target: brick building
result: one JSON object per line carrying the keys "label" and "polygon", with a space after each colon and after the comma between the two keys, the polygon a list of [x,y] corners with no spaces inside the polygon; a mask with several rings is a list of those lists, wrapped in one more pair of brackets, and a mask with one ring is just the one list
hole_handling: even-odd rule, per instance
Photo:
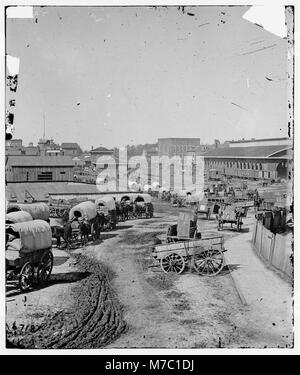
{"label": "brick building", "polygon": [[200,138],[158,138],[158,156],[163,156],[165,155],[170,157],[175,156],[181,156],[181,157],[190,155],[195,157],[200,150]]}

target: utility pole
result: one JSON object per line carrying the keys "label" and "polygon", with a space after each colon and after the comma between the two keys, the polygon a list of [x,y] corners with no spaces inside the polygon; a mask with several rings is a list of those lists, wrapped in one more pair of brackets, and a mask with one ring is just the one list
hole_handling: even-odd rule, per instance
{"label": "utility pole", "polygon": [[43,138],[45,141],[45,112],[43,112]]}

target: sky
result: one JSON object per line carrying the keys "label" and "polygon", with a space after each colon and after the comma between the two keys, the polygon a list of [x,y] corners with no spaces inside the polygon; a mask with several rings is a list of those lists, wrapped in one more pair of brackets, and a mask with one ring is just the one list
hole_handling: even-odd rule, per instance
{"label": "sky", "polygon": [[101,146],[118,147],[128,144],[152,143],[163,137],[199,137],[202,144],[213,143],[214,139],[225,140],[287,136],[287,41],[242,17],[250,7],[240,6],[208,6],[186,7],[184,14],[175,7],[46,7],[34,7],[34,19],[9,18],[6,22],[6,53],[20,59],[19,76],[14,123],[15,127],[14,138],[22,138],[24,144],[35,143],[43,136],[43,112],[45,116],[46,137],[53,137],[55,142],[77,142],[85,150]]}

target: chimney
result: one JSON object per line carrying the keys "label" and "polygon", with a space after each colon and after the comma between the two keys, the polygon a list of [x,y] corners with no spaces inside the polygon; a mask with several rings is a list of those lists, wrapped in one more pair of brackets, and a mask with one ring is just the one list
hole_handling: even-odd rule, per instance
{"label": "chimney", "polygon": [[93,150],[93,146],[91,146],[92,151]]}

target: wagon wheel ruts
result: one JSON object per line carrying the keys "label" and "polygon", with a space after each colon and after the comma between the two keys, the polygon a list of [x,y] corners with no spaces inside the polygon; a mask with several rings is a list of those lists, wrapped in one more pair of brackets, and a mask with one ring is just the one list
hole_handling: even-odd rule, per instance
{"label": "wagon wheel ruts", "polygon": [[37,281],[39,284],[43,284],[47,282],[48,281],[52,271],[53,265],[53,255],[51,251],[46,251],[43,255],[38,265],[37,274]]}
{"label": "wagon wheel ruts", "polygon": [[224,257],[223,252],[217,249],[208,249],[210,250],[201,251],[193,255],[192,261],[192,265],[195,271],[201,275],[208,276],[214,276],[218,274],[223,269],[224,265]]}
{"label": "wagon wheel ruts", "polygon": [[182,273],[185,267],[185,261],[183,257],[179,254],[175,253],[171,253],[163,257],[160,261],[160,265],[162,269],[165,273],[173,272],[178,274]]}
{"label": "wagon wheel ruts", "polygon": [[34,267],[33,263],[29,262],[26,262],[23,266],[20,272],[19,277],[19,286],[22,292],[24,292],[28,291],[32,287],[34,279]]}

